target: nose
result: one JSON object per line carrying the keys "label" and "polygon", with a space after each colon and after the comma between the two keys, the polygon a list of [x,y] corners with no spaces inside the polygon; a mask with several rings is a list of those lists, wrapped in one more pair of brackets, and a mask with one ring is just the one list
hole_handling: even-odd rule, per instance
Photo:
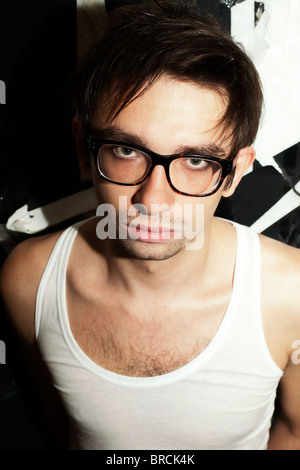
{"label": "nose", "polygon": [[141,204],[145,206],[148,214],[153,214],[153,206],[151,211],[151,205],[158,205],[167,204],[171,207],[175,201],[175,193],[170,186],[168,181],[164,167],[160,165],[156,165],[147,180],[139,186],[137,186],[137,190],[133,196],[132,204]]}

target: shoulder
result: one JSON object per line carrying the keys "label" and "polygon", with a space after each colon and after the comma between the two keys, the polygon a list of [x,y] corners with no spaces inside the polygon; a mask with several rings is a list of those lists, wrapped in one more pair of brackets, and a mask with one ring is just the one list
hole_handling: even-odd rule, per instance
{"label": "shoulder", "polygon": [[35,301],[38,288],[40,281],[48,261],[49,257],[61,232],[28,239],[16,246],[8,256],[0,270],[0,295],[6,311],[13,325],[26,342],[32,342],[34,337],[34,323]]}
{"label": "shoulder", "polygon": [[296,293],[295,290],[298,285],[297,291],[299,291],[300,283],[300,249],[261,235],[259,235],[261,247],[262,271],[263,277],[270,280],[274,286],[281,286],[280,290],[282,293],[286,292],[287,294],[293,292],[294,297]]}

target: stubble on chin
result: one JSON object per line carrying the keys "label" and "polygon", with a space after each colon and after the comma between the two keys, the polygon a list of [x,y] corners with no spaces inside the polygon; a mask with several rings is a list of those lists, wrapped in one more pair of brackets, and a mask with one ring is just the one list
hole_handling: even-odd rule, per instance
{"label": "stubble on chin", "polygon": [[116,247],[120,254],[126,255],[131,257],[135,259],[144,260],[166,260],[176,255],[185,249],[185,241],[180,239],[181,240],[173,240],[169,242],[159,243],[148,243],[145,241],[136,240],[128,238],[126,239],[119,239],[115,240],[117,245]]}

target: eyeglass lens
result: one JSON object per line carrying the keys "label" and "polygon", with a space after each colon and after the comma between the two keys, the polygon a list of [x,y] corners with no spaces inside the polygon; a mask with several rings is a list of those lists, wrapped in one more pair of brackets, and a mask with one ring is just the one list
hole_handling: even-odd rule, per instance
{"label": "eyeglass lens", "polygon": [[[117,183],[130,184],[138,183],[146,176],[151,167],[152,162],[151,158],[148,154],[134,148],[118,146],[110,144],[106,144],[100,148],[98,156],[98,166],[101,173],[109,179]],[[219,182],[222,174],[222,169],[218,162],[208,160],[195,156],[179,157],[172,161],[169,168],[171,183],[180,192],[197,195],[211,193]]]}

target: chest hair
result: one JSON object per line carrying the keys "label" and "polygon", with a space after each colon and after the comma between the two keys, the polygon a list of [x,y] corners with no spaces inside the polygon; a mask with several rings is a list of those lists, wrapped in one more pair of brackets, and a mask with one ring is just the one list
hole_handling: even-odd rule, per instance
{"label": "chest hair", "polygon": [[205,323],[205,328],[201,328],[201,324],[188,326],[185,321],[181,324],[175,321],[142,320],[136,321],[116,321],[107,316],[105,322],[102,315],[97,317],[86,313],[84,321],[72,329],[74,337],[81,348],[95,363],[108,370],[124,375],[131,376],[148,377],[160,375],[173,371],[187,364],[203,351],[210,342],[218,326],[215,322]]}

